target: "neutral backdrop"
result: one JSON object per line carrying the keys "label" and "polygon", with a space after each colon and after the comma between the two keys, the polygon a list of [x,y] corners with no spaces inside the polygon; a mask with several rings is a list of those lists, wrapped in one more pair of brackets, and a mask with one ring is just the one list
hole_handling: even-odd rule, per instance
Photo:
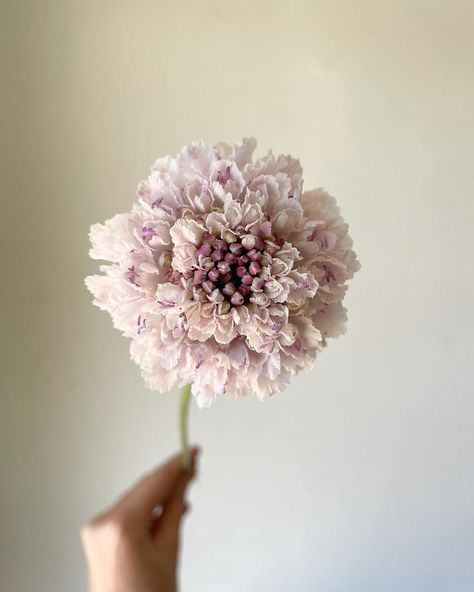
{"label": "neutral backdrop", "polygon": [[87,257],[89,225],[130,208],[138,181],[146,176],[152,161],[194,139],[235,142],[247,135],[257,136],[260,151],[288,152],[302,159],[306,187],[323,186],[338,197],[363,267],[348,291],[349,331],[321,355],[313,372],[296,378],[287,392],[266,402],[221,398],[208,410],[191,409],[192,440],[203,446],[202,466],[191,496],[192,512],[186,520],[182,566],[183,592],[471,592],[474,588],[473,271],[474,3],[462,0],[234,2],[92,1],[3,2],[1,5],[2,109],[1,319],[2,345],[0,587],[3,592],[84,592],[87,584],[78,534],[81,523],[108,504],[131,481],[177,448],[177,392],[159,395],[144,389],[137,367],[129,361],[127,340],[114,330],[107,315],[92,306],[82,278],[97,268]]}

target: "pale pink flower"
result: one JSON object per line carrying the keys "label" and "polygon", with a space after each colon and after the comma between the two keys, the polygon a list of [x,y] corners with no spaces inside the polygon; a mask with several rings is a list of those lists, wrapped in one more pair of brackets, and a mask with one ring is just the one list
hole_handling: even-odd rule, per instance
{"label": "pale pink flower", "polygon": [[177,381],[181,384],[192,383],[192,391],[200,407],[208,406],[219,395],[226,392],[238,397],[251,393],[263,398],[284,389],[294,373],[311,368],[317,355],[326,345],[328,337],[336,337],[345,332],[346,310],[342,305],[348,282],[360,266],[335,199],[321,189],[303,192],[302,170],[298,160],[282,155],[275,157],[271,152],[253,163],[254,139],[245,139],[239,145],[193,143],[183,148],[177,156],[159,159],[152,168],[149,178],[139,184],[138,199],[130,213],[117,215],[103,224],[93,224],[90,234],[92,245],[90,257],[108,262],[99,269],[104,273],[86,278],[87,286],[94,296],[94,304],[110,313],[115,327],[131,338],[131,357],[140,367],[147,386],[165,392]]}

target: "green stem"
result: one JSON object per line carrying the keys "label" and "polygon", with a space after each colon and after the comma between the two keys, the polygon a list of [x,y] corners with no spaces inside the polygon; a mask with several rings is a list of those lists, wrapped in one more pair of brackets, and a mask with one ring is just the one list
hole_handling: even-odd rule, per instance
{"label": "green stem", "polygon": [[182,452],[182,458],[183,468],[187,470],[191,469],[191,462],[187,429],[187,424],[191,394],[191,384],[186,384],[181,388],[180,409],[179,417],[180,437]]}

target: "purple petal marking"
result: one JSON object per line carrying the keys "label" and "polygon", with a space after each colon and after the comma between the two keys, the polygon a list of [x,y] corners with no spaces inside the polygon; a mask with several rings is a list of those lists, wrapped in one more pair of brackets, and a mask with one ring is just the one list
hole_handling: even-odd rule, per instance
{"label": "purple petal marking", "polygon": [[327,265],[323,265],[323,268],[325,272],[325,280],[328,284],[330,280],[334,280],[335,281],[336,279],[334,275]]}
{"label": "purple petal marking", "polygon": [[312,232],[307,238],[307,242],[316,242],[321,249],[324,248],[328,249],[328,243],[326,235],[325,235],[321,238],[319,235],[319,230],[321,230],[318,227],[314,228]]}
{"label": "purple petal marking", "polygon": [[154,236],[156,236],[156,233],[154,229],[153,228],[144,226],[142,229],[142,237],[144,240],[152,238]]}
{"label": "purple petal marking", "polygon": [[187,318],[185,313],[183,312],[182,311],[179,315],[179,317],[181,320],[181,321],[180,325],[181,329],[185,330],[187,326]]}
{"label": "purple petal marking", "polygon": [[285,323],[283,321],[279,321],[272,326],[272,330],[277,333],[280,332],[283,327]]}
{"label": "purple petal marking", "polygon": [[217,176],[217,182],[221,184],[223,186],[229,181],[231,168],[232,167],[228,166],[227,167],[225,171],[219,171],[218,175]]}
{"label": "purple petal marking", "polygon": [[275,339],[273,338],[269,338],[271,339],[264,340],[260,342],[260,348],[265,348],[268,346],[272,346],[272,352],[275,346]]}
{"label": "purple petal marking", "polygon": [[156,302],[161,306],[164,308],[173,308],[175,305],[175,303],[171,301],[167,300],[157,300]]}
{"label": "purple petal marking", "polygon": [[142,321],[142,318],[140,314],[137,321],[137,334],[141,334],[141,332],[147,329],[146,323],[146,319],[144,317]]}
{"label": "purple petal marking", "polygon": [[157,207],[159,207],[163,201],[164,200],[164,196],[160,196],[154,200],[151,205],[152,208]]}
{"label": "purple petal marking", "polygon": [[298,282],[296,286],[299,290],[300,289],[306,290],[310,288],[310,284],[309,284],[308,280],[303,280],[299,282]]}
{"label": "purple petal marking", "polygon": [[204,195],[211,195],[212,197],[212,193],[208,185],[207,184],[203,184],[201,188],[201,196]]}
{"label": "purple petal marking", "polygon": [[138,286],[140,285],[136,282],[136,278],[137,278],[139,274],[135,271],[135,266],[132,266],[128,268],[128,272],[126,274],[126,279],[131,283],[134,285]]}

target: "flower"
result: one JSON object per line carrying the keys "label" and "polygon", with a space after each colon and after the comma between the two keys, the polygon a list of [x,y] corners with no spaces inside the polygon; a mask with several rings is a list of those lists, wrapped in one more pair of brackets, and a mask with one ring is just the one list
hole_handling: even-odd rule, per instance
{"label": "flower", "polygon": [[255,139],[244,139],[239,145],[193,143],[183,148],[175,159],[169,156],[156,161],[147,180],[141,182],[132,211],[91,227],[91,258],[107,261],[99,269],[104,273],[86,278],[86,284],[94,297],[94,304],[110,313],[115,327],[131,338],[131,357],[140,367],[147,387],[167,392],[177,380],[182,384],[192,383],[192,392],[200,407],[208,406],[219,395],[226,392],[239,397],[252,392],[262,398],[284,390],[293,374],[311,368],[317,355],[326,345],[328,338],[336,337],[345,332],[346,310],[342,305],[348,281],[360,267],[345,223],[334,198],[321,189],[303,192],[302,169],[298,160],[286,155],[275,157],[271,152],[254,162],[252,156],[256,146]]}

